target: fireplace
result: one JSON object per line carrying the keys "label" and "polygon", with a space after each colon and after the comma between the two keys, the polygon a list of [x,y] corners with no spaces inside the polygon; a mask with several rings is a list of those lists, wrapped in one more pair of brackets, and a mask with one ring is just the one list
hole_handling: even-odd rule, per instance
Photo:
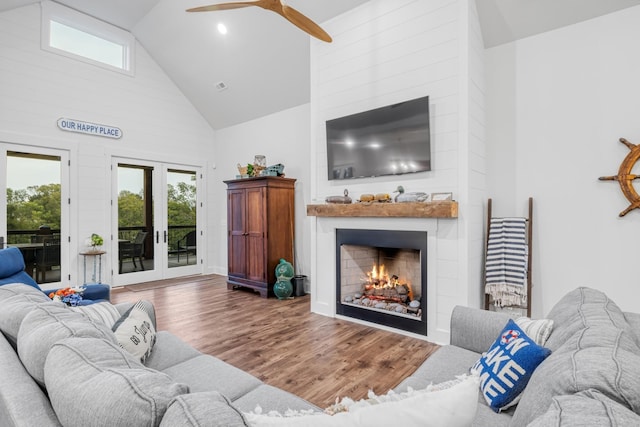
{"label": "fireplace", "polygon": [[368,230],[360,229],[336,229],[336,314],[374,323],[426,336],[427,332],[427,266],[427,232],[416,231]]}

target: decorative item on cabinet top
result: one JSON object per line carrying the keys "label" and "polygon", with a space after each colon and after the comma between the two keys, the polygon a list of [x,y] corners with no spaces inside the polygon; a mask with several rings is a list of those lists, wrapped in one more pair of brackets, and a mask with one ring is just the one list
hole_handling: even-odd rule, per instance
{"label": "decorative item on cabinet top", "polygon": [[266,159],[256,159],[253,163],[249,163],[243,166],[242,164],[238,163],[237,168],[240,175],[236,175],[236,179],[247,178],[262,176],[277,176],[281,177],[285,176],[284,171],[284,164],[278,164],[272,165],[267,167],[262,165],[263,161],[266,161]]}

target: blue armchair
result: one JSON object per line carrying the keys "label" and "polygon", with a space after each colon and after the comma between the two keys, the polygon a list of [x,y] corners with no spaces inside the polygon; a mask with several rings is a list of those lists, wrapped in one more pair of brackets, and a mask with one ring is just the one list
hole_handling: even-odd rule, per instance
{"label": "blue armchair", "polygon": [[[25,264],[23,256],[19,249],[14,247],[8,247],[10,248],[0,249],[0,286],[12,283],[23,283],[34,287],[41,290],[37,283],[25,270]],[[83,293],[83,300],[85,304],[99,300],[110,301],[110,286],[103,284],[91,284],[85,286],[85,290]],[[46,295],[56,290],[43,291]]]}

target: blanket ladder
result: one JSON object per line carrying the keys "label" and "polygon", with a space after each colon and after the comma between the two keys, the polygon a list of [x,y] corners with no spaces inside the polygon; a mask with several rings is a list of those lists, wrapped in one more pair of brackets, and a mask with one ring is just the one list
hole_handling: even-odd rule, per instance
{"label": "blanket ladder", "polygon": [[[526,305],[512,306],[504,307],[500,308],[495,306],[494,301],[491,300],[491,296],[485,292],[485,310],[520,311],[523,316],[531,317],[531,290],[532,286],[531,275],[532,247],[533,203],[533,198],[529,196],[528,203],[528,217],[526,218],[526,244],[528,251],[527,255],[526,276],[526,289],[527,301]],[[492,199],[489,197],[487,205],[487,225],[485,251],[485,265],[483,271],[483,279],[482,281],[484,289],[486,276],[486,257],[489,247],[489,231],[491,226],[492,212]]]}

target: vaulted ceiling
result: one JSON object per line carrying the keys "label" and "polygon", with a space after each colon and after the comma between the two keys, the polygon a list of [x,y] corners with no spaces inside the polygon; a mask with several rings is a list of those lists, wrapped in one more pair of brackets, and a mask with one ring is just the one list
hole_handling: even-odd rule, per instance
{"label": "vaulted ceiling", "polygon": [[[222,2],[221,0],[57,0],[57,2],[130,31],[215,130],[226,127],[309,102],[310,37],[274,13],[255,7],[224,11],[191,14],[184,11],[188,8]],[[491,47],[575,23],[618,10],[640,4],[640,0],[475,0],[480,18],[485,47]],[[329,19],[361,5],[369,0],[288,0],[287,4],[320,24]],[[0,12],[33,3],[37,0],[1,0]],[[227,26],[228,34],[222,35],[215,28],[221,21]],[[227,88],[221,92],[215,87],[222,81]]]}

